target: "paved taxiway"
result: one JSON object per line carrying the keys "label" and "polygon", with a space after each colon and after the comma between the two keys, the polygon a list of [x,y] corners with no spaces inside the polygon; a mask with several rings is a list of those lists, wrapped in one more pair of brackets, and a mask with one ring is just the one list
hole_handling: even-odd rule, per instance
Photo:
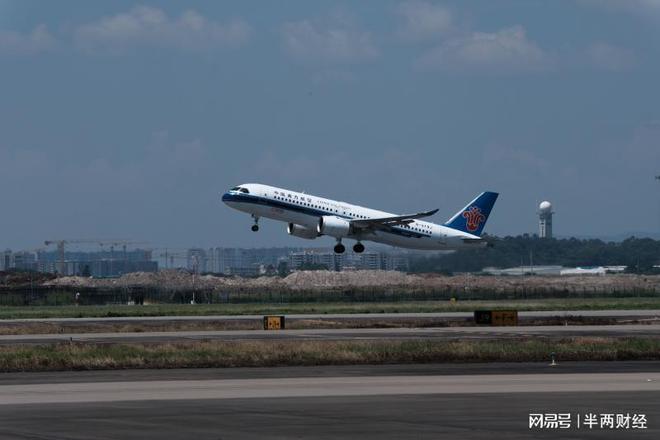
{"label": "paved taxiway", "polygon": [[[83,382],[68,380],[77,374],[69,371],[60,382],[55,378],[62,373],[10,374],[0,385],[0,437],[21,439],[144,438],[174,439],[291,438],[444,438],[481,439],[497,435],[502,438],[658,438],[660,432],[660,376],[657,363],[567,363],[553,368],[544,364],[502,365],[493,369],[507,374],[484,374],[483,365],[462,365],[452,369],[455,374],[442,374],[448,366],[436,365],[412,366],[366,366],[349,368],[349,372],[331,367],[304,369],[263,369],[269,377],[249,377],[253,369],[236,369],[233,378],[223,378],[222,370],[177,370],[173,372],[153,372],[158,380],[141,380],[148,372],[116,372],[128,380],[102,382],[105,372],[87,372]],[[529,413],[566,412],[576,415],[589,413],[644,413],[649,421],[646,431],[600,430],[532,431],[528,429]],[[573,371],[598,371],[605,367],[622,372],[577,373]],[[203,376],[198,380],[182,380],[175,377],[186,373],[192,377]],[[27,377],[44,377],[47,382],[33,383]],[[300,377],[298,373],[307,370],[311,375]]]}
{"label": "paved taxiway", "polygon": [[[77,318],[39,318],[7,319],[0,321],[4,323],[40,322],[55,323],[81,323],[134,322],[167,321],[223,321],[262,320],[264,315],[197,315],[195,316],[156,316],[134,317],[99,317]],[[327,314],[320,313],[312,314],[286,314],[286,319],[426,319],[462,319],[475,317],[473,312],[433,312],[431,313],[339,313]],[[653,310],[640,309],[636,310],[570,310],[548,311],[522,311],[518,313],[520,319],[528,319],[558,317],[563,318],[575,317],[596,318],[660,318],[660,310]]]}
{"label": "paved taxiway", "polygon": [[81,342],[96,343],[113,342],[117,343],[144,342],[166,342],[212,340],[226,341],[235,340],[366,340],[447,339],[495,339],[542,336],[548,337],[600,336],[609,337],[660,336],[660,325],[641,325],[544,326],[487,327],[398,328],[328,329],[280,330],[276,331],[248,330],[198,331],[102,333],[79,333],[8,335],[0,335],[0,345],[25,344],[41,344],[63,342]]}

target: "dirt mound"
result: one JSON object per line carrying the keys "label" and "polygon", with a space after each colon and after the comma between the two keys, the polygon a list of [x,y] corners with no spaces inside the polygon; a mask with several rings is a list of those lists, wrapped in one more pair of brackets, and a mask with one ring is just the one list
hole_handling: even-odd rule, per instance
{"label": "dirt mound", "polygon": [[362,288],[387,288],[398,287],[409,289],[466,291],[473,290],[500,292],[535,289],[539,291],[563,291],[569,293],[612,292],[632,292],[638,290],[660,292],[660,276],[642,276],[625,274],[600,276],[486,276],[464,275],[447,276],[432,274],[424,274],[416,275],[393,271],[348,271],[344,272],[322,271],[297,271],[284,278],[274,277],[245,278],[208,275],[194,275],[184,270],[164,270],[156,273],[139,272],[127,274],[119,278],[99,279],[80,277],[63,277],[45,281],[42,285],[62,287],[101,288],[105,289],[139,287],[169,290],[189,290],[193,288],[203,290],[244,289],[316,290]]}
{"label": "dirt mound", "polygon": [[335,272],[323,270],[319,271],[301,271],[295,272],[287,276],[283,281],[286,286],[291,289],[339,288],[348,287],[356,287],[403,286],[410,285],[416,281],[418,277],[400,272],[392,271],[367,271]]}
{"label": "dirt mound", "polygon": [[52,279],[56,276],[47,273],[13,270],[7,271],[0,271],[0,286],[17,287],[33,284],[40,284]]}

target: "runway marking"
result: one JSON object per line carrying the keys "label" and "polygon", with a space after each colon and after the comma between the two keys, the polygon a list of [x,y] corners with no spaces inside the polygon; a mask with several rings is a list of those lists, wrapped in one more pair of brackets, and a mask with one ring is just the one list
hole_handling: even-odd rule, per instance
{"label": "runway marking", "polygon": [[257,379],[196,380],[69,383],[58,383],[11,385],[0,386],[0,405],[46,403],[103,402],[153,400],[181,400],[292,397],[395,395],[501,393],[587,392],[660,391],[660,373],[599,373],[595,374],[568,374],[484,375],[325,377]]}

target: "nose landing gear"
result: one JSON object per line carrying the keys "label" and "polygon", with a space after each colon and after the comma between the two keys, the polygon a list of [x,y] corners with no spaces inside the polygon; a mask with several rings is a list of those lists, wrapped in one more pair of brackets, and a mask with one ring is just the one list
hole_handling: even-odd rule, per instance
{"label": "nose landing gear", "polygon": [[251,228],[252,231],[255,232],[259,231],[259,227],[258,223],[259,217],[253,215],[254,223]]}

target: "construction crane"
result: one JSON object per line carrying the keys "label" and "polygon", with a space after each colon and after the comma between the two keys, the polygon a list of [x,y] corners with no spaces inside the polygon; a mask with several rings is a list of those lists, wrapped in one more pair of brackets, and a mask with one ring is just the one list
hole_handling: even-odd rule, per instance
{"label": "construction crane", "polygon": [[57,268],[57,273],[63,275],[65,271],[65,246],[68,244],[90,244],[95,243],[102,247],[105,245],[110,245],[111,249],[111,258],[114,258],[114,247],[121,245],[123,246],[124,258],[126,258],[126,246],[130,244],[147,244],[147,242],[143,242],[128,240],[86,239],[61,239],[57,240],[48,240],[44,241],[44,246],[56,245],[58,255]]}
{"label": "construction crane", "polygon": [[112,274],[112,265],[115,260],[114,250],[116,246],[122,246],[122,254],[124,262],[128,262],[127,249],[127,245],[144,245],[150,243],[142,241],[122,240],[102,240],[104,241],[99,241],[99,245],[103,250],[103,246],[109,245],[110,253],[110,271]]}
{"label": "construction crane", "polygon": [[187,262],[188,258],[187,252],[172,252],[165,248],[165,252],[158,254],[159,257],[164,258],[166,268],[174,268],[174,260],[182,260]]}

